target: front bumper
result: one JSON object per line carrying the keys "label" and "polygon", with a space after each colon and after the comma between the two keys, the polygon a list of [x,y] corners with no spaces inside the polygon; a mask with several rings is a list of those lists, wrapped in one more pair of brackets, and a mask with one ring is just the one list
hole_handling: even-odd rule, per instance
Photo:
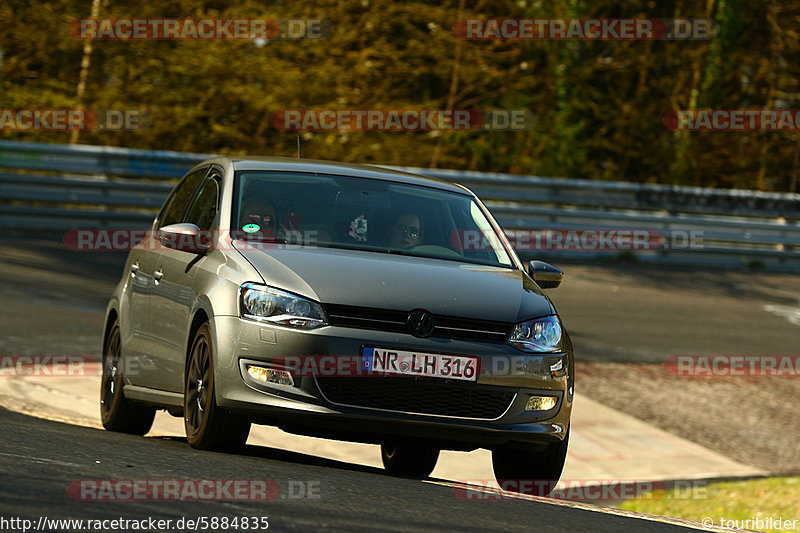
{"label": "front bumper", "polygon": [[[572,361],[571,346],[567,339],[567,351],[559,354],[527,355],[507,345],[487,342],[434,338],[420,339],[410,335],[361,329],[328,326],[310,331],[301,331],[258,323],[237,317],[217,316],[212,322],[216,346],[215,371],[216,402],[220,407],[248,415],[257,423],[276,425],[293,432],[364,442],[380,442],[388,437],[423,439],[436,442],[442,449],[460,449],[489,448],[518,443],[544,443],[563,440],[567,432],[572,406]],[[259,382],[246,375],[244,363],[270,363],[294,356],[360,356],[363,346],[394,347],[398,349],[432,353],[448,353],[481,356],[482,368],[476,383],[446,383],[451,403],[455,392],[465,390],[464,398],[471,398],[469,391],[492,393],[509,393],[508,406],[491,415],[475,416],[455,410],[459,415],[436,412],[436,408],[400,409],[375,408],[364,402],[357,405],[328,397],[320,385],[325,378],[303,374],[294,376],[294,386]],[[548,411],[526,411],[525,406],[530,395],[546,395],[558,397],[556,407]],[[353,377],[336,378],[340,380],[404,380],[403,387],[417,378]],[[432,380],[428,379],[426,385],[430,389]]]}

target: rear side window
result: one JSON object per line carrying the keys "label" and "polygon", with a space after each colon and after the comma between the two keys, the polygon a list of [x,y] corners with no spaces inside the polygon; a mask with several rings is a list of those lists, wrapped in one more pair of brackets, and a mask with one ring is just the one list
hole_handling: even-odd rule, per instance
{"label": "rear side window", "polygon": [[219,185],[215,179],[207,179],[200,187],[184,220],[187,223],[193,223],[203,230],[211,229],[211,226],[217,214],[219,194]]}
{"label": "rear side window", "polygon": [[184,214],[189,204],[198,185],[208,171],[208,167],[204,167],[184,177],[171,194],[158,218],[158,226],[161,227],[181,222]]}

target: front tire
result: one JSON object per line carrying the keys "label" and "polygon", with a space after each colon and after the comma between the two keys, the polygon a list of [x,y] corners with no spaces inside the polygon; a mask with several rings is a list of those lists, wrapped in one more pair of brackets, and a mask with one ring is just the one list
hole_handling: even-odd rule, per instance
{"label": "front tire", "polygon": [[562,473],[567,454],[569,435],[569,430],[564,439],[560,442],[548,444],[544,449],[500,448],[492,451],[492,460],[495,476],[500,486],[506,490],[539,496],[547,496],[554,490]]}
{"label": "front tire", "polygon": [[246,417],[232,414],[217,406],[215,398],[214,369],[214,356],[210,326],[205,322],[198,330],[193,339],[186,373],[184,393],[184,420],[187,439],[192,448],[217,451],[228,451],[240,448],[246,443],[252,423]]}
{"label": "front tire", "polygon": [[124,397],[123,388],[124,383],[122,370],[123,366],[119,321],[117,318],[108,331],[104,347],[100,402],[101,418],[103,426],[106,430],[130,434],[143,435],[147,433],[152,426],[155,414],[155,409],[142,404],[131,402]]}
{"label": "front tire", "polygon": [[439,456],[440,449],[411,442],[386,442],[381,444],[382,461],[387,472],[393,475],[418,479],[428,478],[434,469]]}

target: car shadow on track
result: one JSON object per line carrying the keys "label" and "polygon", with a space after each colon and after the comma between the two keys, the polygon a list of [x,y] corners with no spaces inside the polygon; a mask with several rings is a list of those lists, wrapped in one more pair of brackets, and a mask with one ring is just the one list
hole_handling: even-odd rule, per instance
{"label": "car shadow on track", "polygon": [[[389,475],[384,469],[345,462],[287,450],[255,445],[246,445],[245,447],[235,451],[227,452],[208,452],[212,453],[219,453],[230,456],[243,456],[278,461],[286,463],[291,463],[328,468],[385,475]],[[183,444],[189,447],[186,437],[166,436],[157,437],[145,437],[146,440],[164,440]]]}

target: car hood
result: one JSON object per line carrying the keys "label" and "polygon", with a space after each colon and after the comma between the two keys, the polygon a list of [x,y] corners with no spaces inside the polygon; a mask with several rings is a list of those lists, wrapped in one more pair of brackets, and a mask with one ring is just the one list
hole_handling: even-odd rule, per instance
{"label": "car hood", "polygon": [[401,255],[329,248],[312,248],[304,247],[260,250],[237,240],[235,247],[258,271],[265,283],[324,303],[401,310],[424,308],[436,314],[497,321],[512,322],[554,314],[555,310],[540,288],[520,270]]}

